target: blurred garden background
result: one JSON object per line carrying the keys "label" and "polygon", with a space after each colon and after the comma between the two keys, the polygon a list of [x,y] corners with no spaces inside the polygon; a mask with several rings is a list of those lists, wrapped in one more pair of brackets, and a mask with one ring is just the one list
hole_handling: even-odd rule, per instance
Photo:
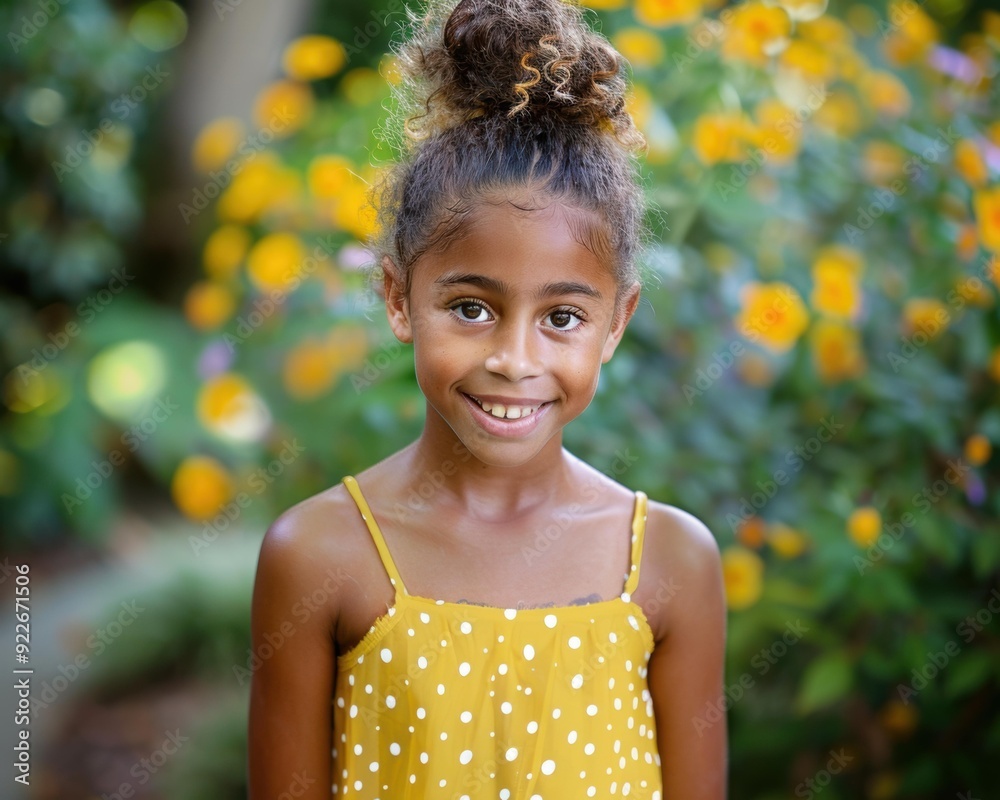
{"label": "blurred garden background", "polygon": [[[731,732],[730,796],[736,800],[790,798],[1000,798],[993,754],[1000,752],[1000,464],[1000,82],[1000,16],[984,1],[700,3],[693,0],[592,0],[590,19],[627,57],[635,80],[630,106],[650,146],[642,164],[651,205],[650,277],[642,305],[588,412],[565,432],[567,448],[628,486],[689,511],[708,523],[722,548],[730,613],[726,702],[693,721],[692,736],[727,713]],[[0,10],[0,149],[0,491],[4,662],[15,665],[15,588],[30,579],[31,787],[4,778],[3,797],[244,799],[250,599],[257,549],[268,524],[285,508],[390,454],[419,435],[424,411],[408,350],[391,338],[378,297],[364,285],[365,240],[375,222],[365,192],[394,153],[394,138],[381,134],[395,75],[390,46],[406,21],[402,0],[328,1],[10,0]],[[8,690],[0,741],[16,768],[15,695]]]}

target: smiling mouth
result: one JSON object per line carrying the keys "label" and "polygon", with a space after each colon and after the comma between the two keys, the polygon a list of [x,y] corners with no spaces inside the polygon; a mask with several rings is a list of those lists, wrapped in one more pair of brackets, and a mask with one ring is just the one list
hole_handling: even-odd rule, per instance
{"label": "smiling mouth", "polygon": [[486,412],[499,419],[505,419],[512,420],[523,419],[532,415],[539,409],[549,404],[552,401],[533,406],[523,406],[496,404],[481,400],[473,395],[467,394],[465,395],[474,401]]}

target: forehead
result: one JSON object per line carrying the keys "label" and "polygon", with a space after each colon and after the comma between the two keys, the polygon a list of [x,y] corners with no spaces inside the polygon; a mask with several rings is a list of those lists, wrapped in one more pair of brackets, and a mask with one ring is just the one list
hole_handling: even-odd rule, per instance
{"label": "forehead", "polygon": [[556,200],[539,201],[526,196],[506,196],[478,203],[455,221],[446,244],[432,252],[418,271],[437,272],[460,266],[463,270],[501,273],[505,279],[540,283],[557,275],[562,279],[586,279],[597,282],[614,281],[614,276],[605,223],[597,213],[568,206]]}

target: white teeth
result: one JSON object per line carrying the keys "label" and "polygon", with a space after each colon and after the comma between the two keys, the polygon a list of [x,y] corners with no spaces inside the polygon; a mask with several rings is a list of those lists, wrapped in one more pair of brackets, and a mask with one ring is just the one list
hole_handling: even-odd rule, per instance
{"label": "white teeth", "polygon": [[537,411],[537,407],[506,406],[502,404],[492,404],[486,401],[483,401],[470,395],[486,412],[497,418],[504,418],[514,420],[526,417]]}

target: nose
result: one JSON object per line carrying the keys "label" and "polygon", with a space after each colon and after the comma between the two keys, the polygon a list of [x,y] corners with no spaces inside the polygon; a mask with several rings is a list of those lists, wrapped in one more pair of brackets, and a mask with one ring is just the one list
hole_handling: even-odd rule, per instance
{"label": "nose", "polygon": [[485,368],[491,372],[502,375],[512,381],[541,375],[543,371],[541,356],[542,345],[539,334],[530,322],[508,321],[497,326],[495,335],[490,342],[490,350],[485,361]]}

